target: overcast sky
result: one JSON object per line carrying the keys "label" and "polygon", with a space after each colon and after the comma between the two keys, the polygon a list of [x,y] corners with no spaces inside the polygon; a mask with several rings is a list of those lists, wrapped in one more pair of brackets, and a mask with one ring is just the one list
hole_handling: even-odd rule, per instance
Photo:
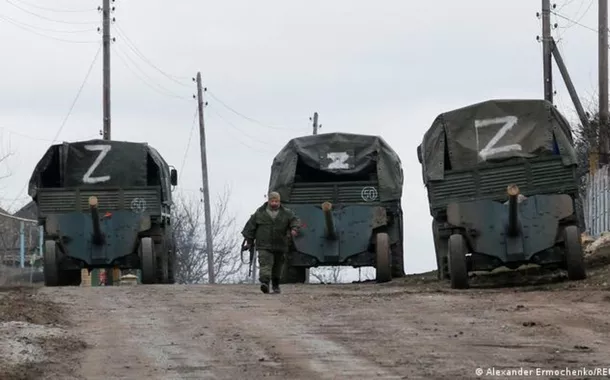
{"label": "overcast sky", "polygon": [[[196,128],[188,145],[196,104],[192,79],[199,70],[210,93],[205,113],[211,195],[214,199],[227,185],[232,187],[231,211],[237,214],[239,230],[255,208],[265,200],[272,158],[291,138],[312,133],[310,116],[319,111],[322,132],[345,132],[382,135],[401,156],[405,175],[404,203],[405,219],[405,268],[408,274],[436,269],[427,197],[415,151],[425,131],[439,113],[491,98],[543,98],[542,47],[535,37],[541,34],[540,1],[441,0],[437,1],[391,0],[368,1],[358,0],[259,1],[243,0],[209,1],[116,0],[112,50],[112,139],[145,142],[157,148],[170,164],[179,169],[179,191],[196,196],[201,185],[199,138]],[[12,211],[28,202],[26,183],[35,165],[58,133],[101,43],[100,0],[4,0],[0,2],[0,31],[4,47],[1,60],[0,119],[2,151],[13,153],[2,165],[3,174],[12,174],[1,182],[0,203]],[[597,3],[592,0],[557,0],[557,14],[579,22],[575,24],[553,13],[551,21],[559,26],[553,31],[581,99],[587,105],[597,97]],[[71,114],[57,139],[67,141],[96,138],[102,126],[102,58],[100,54]],[[556,103],[570,120],[575,120],[572,105],[558,70],[554,68]]]}

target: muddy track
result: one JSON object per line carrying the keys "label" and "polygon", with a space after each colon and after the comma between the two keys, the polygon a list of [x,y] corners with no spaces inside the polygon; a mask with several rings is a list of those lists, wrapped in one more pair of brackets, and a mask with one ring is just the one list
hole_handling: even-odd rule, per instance
{"label": "muddy track", "polygon": [[476,367],[517,368],[571,368],[607,366],[610,355],[610,291],[602,289],[575,289],[552,292],[536,290],[478,289],[466,291],[453,291],[444,287],[357,284],[353,285],[316,285],[284,286],[282,295],[261,295],[256,286],[237,285],[203,286],[146,286],[95,288],[45,288],[40,291],[64,307],[74,324],[73,331],[89,343],[89,348],[82,352],[80,374],[85,379],[141,378],[156,379],[361,379],[473,378]]}

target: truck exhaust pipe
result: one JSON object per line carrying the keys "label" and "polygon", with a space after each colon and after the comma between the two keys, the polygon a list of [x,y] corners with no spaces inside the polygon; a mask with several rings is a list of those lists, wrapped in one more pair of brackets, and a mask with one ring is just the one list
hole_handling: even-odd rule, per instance
{"label": "truck exhaust pipe", "polygon": [[512,184],[507,187],[508,201],[508,221],[507,232],[509,236],[513,237],[519,234],[518,206],[518,199],[520,192],[519,188],[516,184]]}
{"label": "truck exhaust pipe", "polygon": [[89,196],[89,204],[91,213],[93,228],[93,243],[97,245],[102,245],[104,242],[104,237],[102,232],[100,223],[100,219],[97,206],[98,206],[98,199],[94,196]]}
{"label": "truck exhaust pipe", "polygon": [[322,209],[324,214],[325,226],[325,237],[328,239],[336,239],[336,234],[334,222],[331,210],[332,210],[332,205],[329,201],[322,203]]}

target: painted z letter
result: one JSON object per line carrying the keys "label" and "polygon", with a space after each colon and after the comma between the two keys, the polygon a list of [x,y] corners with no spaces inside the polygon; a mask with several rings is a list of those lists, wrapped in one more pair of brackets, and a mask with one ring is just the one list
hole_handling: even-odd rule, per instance
{"label": "painted z letter", "polygon": [[514,116],[505,116],[496,118],[479,120],[475,120],[475,128],[478,132],[479,128],[487,127],[492,125],[503,124],[503,125],[499,130],[487,144],[479,153],[482,160],[486,161],[489,157],[499,153],[502,153],[522,150],[522,146],[519,144],[504,145],[496,146],[501,138],[507,135],[505,134],[516,125],[518,118]]}
{"label": "painted z letter", "polygon": [[82,182],[88,184],[94,184],[107,181],[111,178],[109,175],[97,177],[91,177],[92,174],[102,161],[111,149],[111,145],[87,145],[83,147],[90,151],[99,151],[100,153],[86,172],[83,177]]}

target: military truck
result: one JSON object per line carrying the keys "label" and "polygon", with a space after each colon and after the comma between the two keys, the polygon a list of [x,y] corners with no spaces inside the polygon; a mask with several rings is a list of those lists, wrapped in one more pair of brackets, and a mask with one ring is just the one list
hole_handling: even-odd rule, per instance
{"label": "military truck", "polygon": [[502,266],[515,269],[524,264],[528,264],[567,269],[569,279],[576,280],[586,278],[577,215],[581,211],[576,201],[578,196],[577,159],[570,127],[565,118],[548,101],[498,99],[474,104],[438,115],[426,133],[417,149],[418,159],[422,166],[423,181],[427,189],[439,279],[450,279],[453,288],[465,288],[469,286],[468,271],[490,271]]}
{"label": "military truck", "polygon": [[171,188],[177,184],[177,171],[169,166],[157,150],[145,143],[98,140],[88,140],[52,145],[37,164],[29,181],[29,194],[37,205],[39,222],[44,228],[43,267],[46,286],[79,285],[81,269],[113,268],[141,270],[141,281],[146,284],[175,282],[176,255],[170,229],[172,200]]}
{"label": "military truck", "polygon": [[302,223],[300,235],[292,240],[292,248],[287,258],[282,281],[286,283],[305,282],[306,268],[322,266],[350,266],[354,267],[373,266],[377,272],[377,282],[388,282],[394,277],[404,276],[403,259],[403,221],[401,205],[403,174],[400,158],[394,150],[379,136],[339,133],[328,133],[295,138],[289,141],[273,160],[268,191],[279,191],[283,204],[295,211]]}

